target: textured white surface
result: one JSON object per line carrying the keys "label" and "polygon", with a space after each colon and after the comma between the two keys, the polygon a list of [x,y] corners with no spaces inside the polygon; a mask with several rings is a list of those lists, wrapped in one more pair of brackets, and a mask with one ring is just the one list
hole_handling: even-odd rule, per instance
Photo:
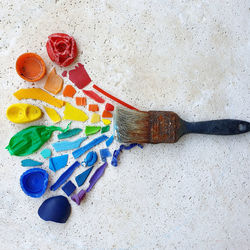
{"label": "textured white surface", "polygon": [[[84,202],[79,207],[72,203],[72,214],[67,223],[63,225],[43,222],[37,215],[38,208],[44,199],[51,196],[55,193],[47,191],[45,196],[39,199],[28,198],[20,189],[19,178],[24,170],[20,165],[20,158],[10,156],[4,148],[12,135],[28,125],[13,125],[4,117],[7,106],[18,101],[11,94],[19,88],[32,85],[19,78],[15,71],[15,61],[20,54],[29,51],[38,53],[45,59],[48,72],[53,66],[47,55],[45,45],[48,35],[57,32],[64,32],[75,36],[80,52],[77,61],[83,63],[95,83],[138,108],[146,110],[173,110],[186,120],[194,121],[210,119],[231,118],[250,120],[250,41],[250,2],[245,0],[213,1],[189,0],[177,1],[164,0],[152,1],[142,0],[78,1],[13,1],[1,0],[0,5],[0,44],[1,156],[0,175],[1,179],[0,224],[1,249],[191,249],[249,249],[250,243],[249,193],[250,167],[250,134],[228,137],[192,135],[184,137],[175,145],[146,145],[143,150],[137,148],[121,154],[119,167],[115,168],[109,166],[104,175]],[[46,114],[42,120],[34,123],[51,124]],[[55,175],[51,174],[50,184],[60,175],[60,171]],[[28,99],[27,103],[34,103],[42,107],[40,103]],[[39,152],[31,158],[41,159]],[[43,87],[44,80],[34,85]],[[54,194],[64,194],[60,189]],[[59,74],[64,70],[56,67]],[[55,134],[50,142],[57,140]],[[119,147],[117,142],[111,149]],[[43,168],[48,169],[47,160]],[[79,123],[73,123],[73,127],[77,127]]]}

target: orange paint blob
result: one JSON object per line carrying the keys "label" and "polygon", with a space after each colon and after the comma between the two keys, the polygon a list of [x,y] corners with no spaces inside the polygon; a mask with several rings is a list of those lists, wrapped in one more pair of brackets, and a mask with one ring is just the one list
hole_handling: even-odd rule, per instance
{"label": "orange paint blob", "polygon": [[76,91],[74,87],[70,85],[68,85],[64,88],[63,92],[63,96],[65,97],[69,97],[73,98],[74,94],[75,96]]}
{"label": "orange paint blob", "polygon": [[46,71],[45,64],[42,58],[38,55],[34,53],[25,53],[20,56],[19,57],[16,62],[16,70],[19,76],[25,80],[28,81],[33,82],[38,81],[44,77]]}
{"label": "orange paint blob", "polygon": [[56,72],[55,68],[54,67],[50,73],[49,73],[48,77],[44,86],[44,90],[45,89],[50,92],[54,94],[58,94],[61,90],[63,86],[63,80]]}
{"label": "orange paint blob", "polygon": [[96,104],[89,104],[88,110],[94,112],[99,111],[99,106]]}
{"label": "orange paint blob", "polygon": [[105,118],[112,118],[113,117],[112,113],[108,112],[110,111],[104,110],[102,114],[102,117]]}
{"label": "orange paint blob", "polygon": [[75,101],[76,99],[76,105],[81,106],[86,106],[87,105],[87,101],[85,97],[76,97]]}

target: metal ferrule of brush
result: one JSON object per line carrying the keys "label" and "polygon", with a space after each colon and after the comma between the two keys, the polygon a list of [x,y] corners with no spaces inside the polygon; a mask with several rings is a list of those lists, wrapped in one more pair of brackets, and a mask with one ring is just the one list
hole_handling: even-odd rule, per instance
{"label": "metal ferrule of brush", "polygon": [[150,135],[149,142],[152,143],[175,143],[179,138],[182,134],[182,131],[180,130],[182,126],[182,121],[176,113],[169,111],[149,111],[149,121]]}

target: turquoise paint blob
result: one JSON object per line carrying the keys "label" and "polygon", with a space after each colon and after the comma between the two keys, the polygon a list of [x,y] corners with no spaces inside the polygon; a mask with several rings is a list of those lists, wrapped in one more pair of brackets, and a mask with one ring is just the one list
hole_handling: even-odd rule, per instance
{"label": "turquoise paint blob", "polygon": [[49,158],[52,154],[51,150],[47,148],[43,149],[45,150],[42,150],[40,154],[42,155],[44,159],[45,159]]}

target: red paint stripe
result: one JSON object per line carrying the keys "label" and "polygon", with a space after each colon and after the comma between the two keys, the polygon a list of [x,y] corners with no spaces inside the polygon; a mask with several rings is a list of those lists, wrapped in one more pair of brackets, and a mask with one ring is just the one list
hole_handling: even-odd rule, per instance
{"label": "red paint stripe", "polygon": [[126,103],[110,94],[105,91],[97,86],[97,85],[94,84],[93,87],[95,89],[104,95],[118,103],[130,109],[139,111],[138,109]]}

